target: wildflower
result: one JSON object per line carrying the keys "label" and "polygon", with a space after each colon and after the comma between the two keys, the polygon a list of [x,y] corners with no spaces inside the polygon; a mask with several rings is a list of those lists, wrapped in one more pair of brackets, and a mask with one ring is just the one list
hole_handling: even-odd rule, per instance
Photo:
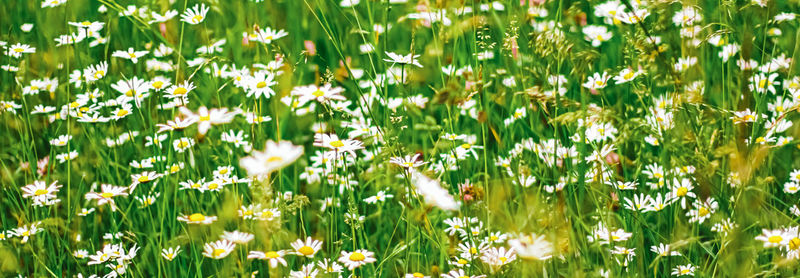
{"label": "wildflower", "polygon": [[282,264],[283,266],[287,266],[287,262],[283,257],[287,252],[283,250],[279,250],[277,251],[270,251],[266,252],[258,251],[250,251],[246,258],[251,259],[259,259],[268,261],[271,268],[274,268],[278,266],[278,264]]}
{"label": "wildflower", "polygon": [[410,168],[416,168],[421,166],[427,163],[428,162],[419,161],[420,154],[418,153],[417,153],[413,155],[408,155],[404,157],[391,157],[389,161],[389,162],[397,165],[407,169]]}
{"label": "wildflower", "polygon": [[274,79],[274,74],[268,71],[259,71],[252,76],[246,79],[246,86],[244,87],[248,97],[253,97],[257,99],[263,96],[268,98],[274,95],[275,91],[270,87],[278,84]]}
{"label": "wildflower", "polygon": [[686,275],[690,276],[694,276],[694,272],[696,271],[696,266],[690,265],[692,264],[688,264],[686,265],[680,265],[674,268],[671,273],[672,275],[681,276],[686,276]]}
{"label": "wildflower", "polygon": [[219,240],[214,242],[206,243],[204,246],[204,250],[202,253],[204,256],[215,259],[221,259],[229,255],[233,250],[235,246],[232,242],[222,239],[224,240]]}
{"label": "wildflower", "polygon": [[23,55],[21,54],[26,54],[35,53],[35,48],[27,44],[25,44],[17,43],[6,48],[7,50],[5,54],[9,56],[11,56],[15,58],[19,58]]}
{"label": "wildflower", "polygon": [[331,100],[348,100],[341,93],[345,90],[340,87],[334,87],[330,84],[326,84],[322,87],[313,85],[294,87],[292,90],[292,95],[298,97],[297,101],[300,103],[305,103],[312,100],[315,100],[321,103],[326,103]]}
{"label": "wildflower", "polygon": [[610,31],[608,31],[607,27],[603,25],[588,25],[583,27],[582,31],[584,34],[586,40],[591,42],[592,46],[599,47],[601,43],[607,41],[611,39],[613,35]]}
{"label": "wildflower", "polygon": [[217,216],[208,216],[204,215],[201,213],[194,213],[188,216],[186,215],[179,216],[178,215],[177,220],[188,223],[189,224],[202,224],[207,225],[212,223],[217,220]]}
{"label": "wildflower", "polygon": [[351,271],[357,268],[366,264],[375,262],[374,253],[364,249],[359,249],[351,252],[341,251],[341,255],[338,260],[340,262],[346,266]]}
{"label": "wildflower", "polygon": [[193,83],[187,80],[184,80],[183,83],[173,85],[167,89],[167,93],[166,93],[165,97],[174,99],[178,98],[182,98],[186,96],[193,90],[196,88]]}
{"label": "wildflower", "polygon": [[186,121],[197,123],[198,133],[205,135],[212,125],[217,125],[231,122],[238,112],[228,112],[228,108],[213,108],[209,110],[205,106],[201,106],[196,113],[183,106],[179,108],[179,109],[182,114],[187,117]]}
{"label": "wildflower", "polygon": [[754,238],[764,242],[764,247],[767,248],[774,247],[778,247],[785,244],[788,239],[784,234],[784,230],[780,229],[770,230],[766,229],[762,229],[762,234]]}
{"label": "wildflower", "polygon": [[185,152],[188,149],[195,145],[195,140],[192,138],[182,137],[173,141],[173,146],[176,152],[181,153]]}
{"label": "wildflower", "polygon": [[608,74],[607,72],[603,72],[602,75],[599,73],[594,73],[594,75],[588,77],[588,78],[587,82],[583,84],[583,88],[584,87],[593,91],[593,92],[599,89],[605,88],[607,85],[607,81],[611,78]]}
{"label": "wildflower", "polygon": [[633,70],[629,68],[624,68],[626,69],[621,70],[618,75],[613,78],[616,84],[621,84],[629,82],[633,80],[637,77],[643,73],[643,71],[641,70],[633,71]]}
{"label": "wildflower", "polygon": [[369,204],[374,204],[378,202],[382,202],[387,199],[394,197],[392,194],[387,194],[382,190],[378,192],[377,191],[376,195],[364,199],[364,203],[365,202]]}
{"label": "wildflower", "polygon": [[450,194],[447,190],[441,187],[438,181],[429,178],[421,173],[414,171],[410,172],[411,182],[415,187],[417,192],[425,199],[426,203],[433,205],[445,210],[457,210],[460,206]]}
{"label": "wildflower", "polygon": [[314,146],[320,147],[324,147],[330,149],[338,154],[341,153],[349,153],[354,156],[356,156],[355,151],[358,150],[363,149],[363,143],[357,140],[352,139],[348,139],[340,140],[336,134],[315,134],[315,139]]}
{"label": "wildflower", "polygon": [[116,207],[113,198],[117,196],[128,196],[128,187],[116,186],[109,184],[101,184],[101,192],[89,192],[84,195],[87,200],[97,200],[97,205],[100,206],[107,203],[111,204],[112,211],[116,210]]}
{"label": "wildflower", "polygon": [[387,56],[389,56],[389,59],[384,59],[384,61],[390,62],[396,64],[400,64],[404,65],[409,64],[422,68],[423,66],[419,63],[417,59],[421,55],[415,55],[411,54],[405,55],[400,55],[393,52],[386,52]]}
{"label": "wildflower", "polygon": [[138,58],[142,57],[150,51],[145,50],[139,51],[134,50],[134,48],[130,47],[127,51],[119,50],[117,50],[112,53],[112,57],[116,57],[129,60],[135,64],[138,63]]}
{"label": "wildflower", "polygon": [[254,151],[250,156],[240,159],[240,166],[246,170],[249,176],[263,176],[287,166],[299,158],[303,153],[303,147],[294,145],[288,141],[275,142],[271,140],[266,143],[264,151]]}
{"label": "wildflower", "polygon": [[39,228],[40,222],[34,222],[36,223],[31,223],[27,225],[19,227],[13,229],[9,232],[12,236],[21,238],[19,243],[26,244],[30,237],[44,230],[45,229]]}
{"label": "wildflower", "polygon": [[56,181],[48,185],[43,181],[34,181],[33,183],[22,187],[22,198],[30,198],[33,202],[33,206],[48,206],[56,204],[60,201],[56,195],[61,185]]}
{"label": "wildflower", "polygon": [[271,29],[270,27],[266,27],[258,32],[254,40],[260,42],[267,44],[271,43],[275,40],[279,39],[288,35],[288,33],[284,30]]}
{"label": "wildflower", "polygon": [[206,15],[210,8],[205,5],[201,3],[202,4],[197,4],[193,7],[186,10],[184,12],[181,16],[181,21],[194,25],[201,23],[206,19]]}
{"label": "wildflower", "polygon": [[181,251],[181,247],[179,246],[177,246],[173,248],[173,247],[162,249],[162,250],[161,254],[163,258],[169,261],[170,261],[174,260]]}
{"label": "wildflower", "polygon": [[322,245],[322,241],[317,240],[310,238],[312,237],[307,237],[305,241],[299,239],[291,243],[291,245],[294,250],[294,254],[300,256],[304,256],[309,258],[313,258],[316,253],[321,249]]}
{"label": "wildflower", "polygon": [[237,230],[232,232],[224,231],[222,237],[221,235],[221,239],[222,239],[232,242],[236,244],[246,244],[254,239],[254,235],[249,233],[243,232],[241,232]]}
{"label": "wildflower", "polygon": [[513,248],[506,250],[506,247],[501,247],[497,248],[493,247],[488,249],[481,259],[484,263],[488,264],[493,271],[497,270],[504,265],[513,261],[517,258]]}
{"label": "wildflower", "polygon": [[518,238],[510,239],[508,243],[511,249],[515,251],[520,258],[530,260],[546,260],[552,257],[553,250],[553,245],[548,241],[547,241],[543,235],[529,234],[531,235],[520,235]]}

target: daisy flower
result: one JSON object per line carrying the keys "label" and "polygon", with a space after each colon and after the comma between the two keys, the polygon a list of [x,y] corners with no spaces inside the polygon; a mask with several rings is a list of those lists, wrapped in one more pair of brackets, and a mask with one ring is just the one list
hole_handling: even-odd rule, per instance
{"label": "daisy flower", "polygon": [[421,154],[417,153],[413,155],[407,155],[404,157],[391,157],[389,160],[390,163],[400,166],[407,169],[410,168],[416,168],[428,163],[418,160]]}
{"label": "daisy flower", "polygon": [[254,239],[254,235],[249,233],[243,232],[241,232],[237,230],[232,232],[224,231],[222,236],[221,234],[221,239],[227,240],[236,244],[246,244],[252,240]]}
{"label": "daisy flower", "polygon": [[378,202],[382,202],[386,200],[387,199],[394,197],[392,194],[387,194],[382,190],[377,192],[375,196],[368,197],[363,201],[369,204],[374,204]]}
{"label": "daisy flower", "polygon": [[270,140],[266,142],[264,151],[253,151],[251,155],[240,159],[240,166],[246,170],[249,176],[264,176],[289,165],[299,158],[303,153],[303,146],[297,146],[288,141],[283,141],[277,142]]}
{"label": "daisy flower", "polygon": [[23,54],[35,53],[35,48],[27,44],[26,44],[17,43],[8,47],[7,48],[6,55],[11,56],[16,58],[20,58]]}
{"label": "daisy flower", "polygon": [[138,58],[139,58],[147,54],[149,51],[145,50],[139,51],[134,50],[134,48],[130,47],[127,51],[119,50],[117,50],[112,53],[112,57],[117,57],[119,58],[131,60],[134,64],[138,63]]}
{"label": "daisy flower", "polygon": [[34,183],[25,186],[21,188],[23,198],[29,198],[33,200],[35,206],[49,205],[53,204],[58,201],[56,195],[61,187],[61,185],[57,184],[57,181],[53,181],[52,183],[48,185],[43,181],[34,181]]}
{"label": "daisy flower", "polygon": [[321,103],[325,103],[330,100],[338,100],[343,101],[347,99],[340,94],[345,90],[340,87],[334,87],[330,84],[326,84],[323,86],[310,85],[306,86],[300,86],[293,88],[292,95],[298,97],[298,103],[305,103],[312,100],[315,100]]}
{"label": "daisy flower", "polygon": [[201,3],[202,4],[197,4],[193,7],[186,10],[184,12],[181,16],[181,21],[194,25],[201,23],[206,19],[206,15],[210,8],[205,5]]}
{"label": "daisy flower", "polygon": [[270,268],[274,268],[278,266],[278,264],[282,264],[283,266],[287,266],[287,261],[283,258],[286,253],[286,250],[279,250],[277,251],[270,251],[266,252],[258,251],[250,251],[246,258],[250,259],[254,259],[267,260],[270,266]]}
{"label": "daisy flower", "polygon": [[[212,223],[217,220],[217,216],[208,216],[204,215],[201,213],[194,213],[190,215],[185,215],[179,216],[178,215],[177,220],[188,223],[189,224],[202,224],[207,225]],[[226,240],[226,242],[230,242],[228,241]]]}
{"label": "daisy flower", "polygon": [[206,243],[204,246],[204,250],[202,253],[204,256],[215,259],[221,259],[227,256],[232,252],[235,247],[234,243],[223,239],[224,240],[219,240],[214,242]]}
{"label": "daisy flower", "polygon": [[313,258],[316,253],[321,249],[322,245],[322,241],[316,240],[308,236],[305,241],[299,239],[291,243],[291,245],[294,250],[293,254],[300,256],[304,256],[309,258]]}
{"label": "daisy flower", "polygon": [[195,145],[195,141],[193,138],[182,137],[173,141],[173,146],[176,152],[181,153],[185,152],[185,151]]}
{"label": "daisy flower", "polygon": [[165,97],[170,98],[182,98],[188,95],[188,93],[195,89],[196,88],[193,83],[188,81],[189,80],[184,80],[183,83],[173,85],[167,89],[167,93],[166,93]]}
{"label": "daisy flower", "polygon": [[247,94],[247,97],[259,98],[263,96],[268,98],[274,95],[275,91],[270,87],[278,84],[274,79],[274,74],[268,71],[258,71],[252,76],[246,79],[244,88]]}
{"label": "daisy flower", "polygon": [[117,196],[128,196],[128,187],[117,186],[109,184],[101,184],[101,192],[89,192],[84,195],[85,199],[90,200],[97,200],[97,205],[100,206],[110,202],[112,211],[116,211],[116,206],[113,198]]}
{"label": "daisy flower", "polygon": [[403,55],[397,54],[393,52],[386,52],[387,56],[389,57],[388,59],[384,59],[384,61],[390,62],[396,64],[409,64],[422,68],[423,66],[419,63],[417,59],[421,56],[419,55],[413,55],[413,53],[407,55]]}
{"label": "daisy flower", "polygon": [[341,251],[341,255],[338,260],[338,261],[346,266],[351,271],[357,268],[366,264],[375,262],[374,253],[369,251],[365,249],[359,249],[351,252]]}
{"label": "daisy flower", "polygon": [[587,80],[582,86],[586,88],[595,91],[595,90],[605,88],[607,85],[607,81],[611,78],[606,71],[601,74],[596,72],[593,76],[589,76]]}
{"label": "daisy flower", "polygon": [[228,108],[213,108],[209,110],[204,106],[198,108],[197,113],[193,112],[184,106],[180,106],[179,111],[189,120],[197,123],[198,132],[201,134],[206,134],[208,130],[213,125],[223,124],[231,122],[238,112],[228,112]]}
{"label": "daisy flower", "polygon": [[521,258],[529,260],[546,260],[552,257],[552,254],[554,250],[553,244],[546,240],[544,235],[529,234],[531,235],[522,235],[518,238],[510,239],[508,242],[510,249],[514,249]]}
{"label": "daisy flower", "polygon": [[163,258],[169,261],[170,261],[174,260],[181,251],[181,247],[179,246],[177,246],[173,248],[173,247],[162,249],[162,250],[161,254]]}
{"label": "daisy flower", "polygon": [[326,134],[316,133],[315,138],[314,146],[327,148],[338,153],[349,153],[355,157],[356,156],[355,151],[358,150],[363,149],[363,143],[357,140],[349,139],[340,140],[336,134]]}

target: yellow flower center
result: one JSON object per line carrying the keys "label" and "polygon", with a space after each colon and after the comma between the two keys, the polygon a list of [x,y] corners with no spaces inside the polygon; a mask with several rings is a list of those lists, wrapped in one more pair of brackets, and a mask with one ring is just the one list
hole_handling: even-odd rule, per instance
{"label": "yellow flower center", "polygon": [[214,257],[218,257],[222,255],[222,254],[226,252],[226,250],[224,249],[217,248],[213,250],[212,255]]}
{"label": "yellow flower center", "polygon": [[277,252],[273,251],[270,251],[265,253],[265,257],[268,259],[272,259],[279,258],[280,256]]}
{"label": "yellow flower center", "polygon": [[800,248],[800,238],[796,237],[793,237],[788,243],[788,247],[793,250],[798,250],[796,249]]}
{"label": "yellow flower center", "polygon": [[698,216],[700,216],[702,217],[707,215],[711,212],[706,208],[704,207],[700,207],[698,210]]}
{"label": "yellow flower center", "polygon": [[466,144],[462,144],[461,147],[465,149],[469,149],[471,148],[471,144],[465,143]]}
{"label": "yellow flower center", "polygon": [[191,18],[192,22],[196,23],[200,23],[203,19],[203,16],[201,15],[196,15]]}
{"label": "yellow flower center", "polygon": [[283,161],[283,158],[279,156],[272,156],[267,159],[267,162],[279,162]]}
{"label": "yellow flower center", "polygon": [[413,277],[420,278],[425,276],[422,273],[416,272],[412,274]]}
{"label": "yellow flower center", "polygon": [[105,73],[104,71],[100,70],[96,72],[95,71],[94,77],[97,79],[99,79],[103,77]]}
{"label": "yellow flower center", "polygon": [[767,79],[763,79],[761,80],[760,80],[758,84],[759,88],[764,89],[768,84],[769,86],[769,83]]}
{"label": "yellow flower center", "polygon": [[676,191],[676,195],[679,197],[686,196],[688,192],[688,188],[681,186],[683,187],[679,187]]}
{"label": "yellow flower center", "polygon": [[262,81],[261,81],[257,83],[256,86],[257,88],[262,89],[260,88],[265,88],[267,86],[266,82]]}
{"label": "yellow flower center", "polygon": [[[192,214],[188,217],[189,221],[194,222],[198,222],[203,221],[207,218],[202,214],[198,213],[193,213],[195,214]],[[215,251],[216,253],[216,250]]]}
{"label": "yellow flower center", "polygon": [[175,95],[184,95],[189,91],[185,88],[183,87],[179,87],[175,89],[173,93]]}
{"label": "yellow flower center", "polygon": [[304,246],[300,248],[299,247],[298,252],[306,256],[314,254],[314,250],[312,247],[306,246]]}
{"label": "yellow flower center", "polygon": [[349,259],[349,260],[359,262],[357,261],[362,261],[366,259],[366,258],[362,253],[358,252],[354,252],[350,254]]}
{"label": "yellow flower center", "polygon": [[634,76],[634,72],[632,71],[630,71],[624,75],[623,78],[627,80],[631,80]]}
{"label": "yellow flower center", "polygon": [[101,193],[100,196],[107,199],[113,197],[114,195],[113,193],[107,192],[103,192],[105,193]]}
{"label": "yellow flower center", "polygon": [[45,189],[39,189],[34,192],[35,197],[36,196],[40,196],[48,193],[49,192]]}
{"label": "yellow flower center", "polygon": [[341,140],[338,140],[330,142],[330,145],[336,148],[339,148],[344,146],[344,144]]}
{"label": "yellow flower center", "polygon": [[206,116],[201,116],[199,117],[199,121],[208,121],[210,120],[210,116],[208,115],[204,115]]}
{"label": "yellow flower center", "polygon": [[150,181],[150,177],[146,175],[142,175],[144,176],[140,176],[137,180],[140,182],[146,182]]}
{"label": "yellow flower center", "polygon": [[773,243],[779,243],[783,240],[782,236],[778,235],[773,235],[775,236],[771,236],[768,238],[768,242]]}
{"label": "yellow flower center", "polygon": [[316,97],[320,97],[324,95],[324,92],[320,89],[319,88],[317,89],[313,92],[312,91],[312,95]]}

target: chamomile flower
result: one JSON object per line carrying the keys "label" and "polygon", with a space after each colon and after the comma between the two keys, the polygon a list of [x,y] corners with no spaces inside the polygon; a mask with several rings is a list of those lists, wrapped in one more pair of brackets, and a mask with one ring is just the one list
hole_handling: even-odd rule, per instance
{"label": "chamomile flower", "polygon": [[250,251],[246,258],[251,259],[257,259],[264,260],[268,261],[270,268],[276,268],[280,264],[287,267],[287,261],[283,258],[286,254],[286,250],[279,250],[277,251],[270,251],[266,252],[258,251]]}
{"label": "chamomile flower", "polygon": [[391,194],[386,194],[385,191],[381,190],[376,193],[376,195],[364,199],[364,203],[365,202],[369,204],[374,204],[380,202],[382,202],[386,200],[395,197]]}
{"label": "chamomile flower", "polygon": [[316,253],[321,249],[322,245],[322,241],[317,240],[310,237],[306,237],[305,241],[299,239],[291,243],[291,245],[294,250],[293,254],[310,258],[313,258]]}
{"label": "chamomile flower", "polygon": [[135,64],[138,63],[138,58],[140,58],[150,52],[146,50],[140,50],[138,51],[131,47],[125,51],[121,50],[117,50],[112,53],[112,57],[115,57],[124,59],[129,60]]}
{"label": "chamomile flower", "polygon": [[266,144],[264,151],[253,151],[250,156],[240,159],[240,166],[246,170],[249,176],[264,176],[291,164],[303,154],[303,146],[296,146],[288,141],[275,142],[270,140]]}
{"label": "chamomile flower", "polygon": [[400,64],[404,65],[408,64],[416,66],[420,68],[424,67],[419,63],[417,59],[421,56],[419,55],[415,55],[412,53],[407,55],[403,55],[397,54],[393,52],[386,52],[386,54],[389,58],[388,59],[384,59],[384,61],[390,62],[394,64]]}
{"label": "chamomile flower", "polygon": [[359,267],[377,261],[374,257],[374,253],[369,251],[365,249],[359,249],[351,252],[342,251],[338,261],[346,266],[351,271]]}
{"label": "chamomile flower", "polygon": [[206,18],[206,16],[210,8],[204,4],[200,3],[202,4],[197,4],[191,8],[185,10],[181,17],[181,21],[185,22],[192,25],[196,25],[203,22]]}
{"label": "chamomile flower", "polygon": [[186,222],[188,224],[200,224],[207,225],[212,223],[217,220],[217,216],[207,216],[201,213],[195,213],[188,215],[184,215],[177,217],[178,220],[182,222]]}
{"label": "chamomile flower", "polygon": [[193,138],[181,137],[181,138],[174,140],[173,143],[174,150],[179,153],[183,153],[184,152],[188,149],[195,145],[195,141]]}
{"label": "chamomile flower", "polygon": [[206,243],[204,246],[204,251],[201,253],[206,257],[217,259],[221,259],[226,257],[232,252],[235,247],[234,243],[223,239],[224,240],[219,240],[214,242]]}
{"label": "chamomile flower", "polygon": [[181,249],[180,245],[175,247],[173,249],[173,247],[162,249],[161,256],[165,259],[169,261],[173,261],[177,256],[177,255],[181,253]]}

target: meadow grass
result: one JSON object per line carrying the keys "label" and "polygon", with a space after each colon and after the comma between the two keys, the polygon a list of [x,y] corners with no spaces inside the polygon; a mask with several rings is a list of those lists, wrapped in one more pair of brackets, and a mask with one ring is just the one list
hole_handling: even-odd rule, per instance
{"label": "meadow grass", "polygon": [[741,0],[648,1],[480,0],[6,0],[0,8],[0,277],[647,277],[690,276],[707,277],[796,276],[800,249],[800,209],[795,198],[800,186],[794,116],[800,102],[800,72],[794,58],[800,49],[797,1]]}

